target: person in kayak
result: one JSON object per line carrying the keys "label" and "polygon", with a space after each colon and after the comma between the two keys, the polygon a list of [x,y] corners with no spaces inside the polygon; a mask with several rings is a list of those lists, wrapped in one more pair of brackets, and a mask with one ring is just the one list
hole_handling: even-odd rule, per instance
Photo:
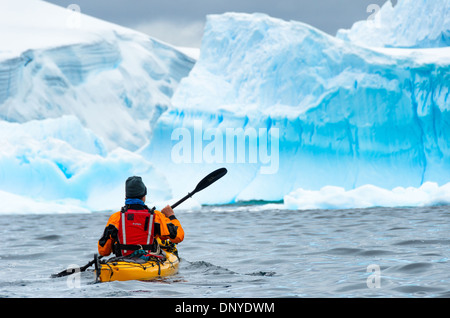
{"label": "person in kayak", "polygon": [[125,189],[126,195],[125,206],[119,211],[111,215],[108,221],[103,234],[98,243],[98,251],[100,255],[107,256],[113,253],[117,256],[123,256],[134,255],[138,251],[143,250],[147,253],[156,253],[159,249],[157,237],[162,241],[168,240],[176,244],[182,242],[184,238],[184,231],[179,221],[176,217],[172,209],[169,205],[164,208],[160,211],[154,209],[149,209],[145,204],[147,193],[147,189],[140,176],[132,176],[127,179],[125,183]]}

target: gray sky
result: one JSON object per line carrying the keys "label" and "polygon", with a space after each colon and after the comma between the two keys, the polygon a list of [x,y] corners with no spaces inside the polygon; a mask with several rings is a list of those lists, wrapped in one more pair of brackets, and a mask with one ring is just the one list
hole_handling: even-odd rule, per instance
{"label": "gray sky", "polygon": [[[354,22],[366,19],[374,12],[367,12],[369,4],[381,5],[387,0],[236,0],[158,0],[46,0],[45,1],[65,7],[76,3],[80,8],[82,13],[140,31],[172,44],[180,46],[200,47],[206,14],[216,14],[233,11],[251,13],[257,12],[264,13],[277,18],[300,21],[311,25],[332,35],[340,28],[350,28]],[[394,4],[398,1],[394,0]]]}

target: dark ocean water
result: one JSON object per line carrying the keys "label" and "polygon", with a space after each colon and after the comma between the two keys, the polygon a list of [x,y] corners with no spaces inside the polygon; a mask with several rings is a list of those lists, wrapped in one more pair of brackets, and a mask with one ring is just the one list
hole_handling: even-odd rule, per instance
{"label": "dark ocean water", "polygon": [[82,266],[91,260],[110,213],[96,212],[88,214],[0,215],[0,235],[2,239],[0,258],[0,297],[60,298],[125,297],[219,298],[354,297],[450,297],[450,207],[404,208],[378,208],[364,209],[291,211],[270,209],[260,205],[207,207],[194,211],[175,211],[186,232],[185,240],[178,246],[181,259],[179,273],[174,276],[150,282],[132,281],[125,282],[95,283],[92,269],[70,277],[50,278],[51,274],[56,273],[71,265]]}

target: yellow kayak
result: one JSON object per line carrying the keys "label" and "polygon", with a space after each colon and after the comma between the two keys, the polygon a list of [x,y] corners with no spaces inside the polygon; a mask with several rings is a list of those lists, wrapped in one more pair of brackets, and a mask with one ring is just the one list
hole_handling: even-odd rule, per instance
{"label": "yellow kayak", "polygon": [[98,282],[123,281],[132,280],[151,280],[157,278],[164,277],[176,274],[178,272],[179,262],[179,258],[175,254],[165,251],[165,259],[157,259],[146,261],[135,259],[131,260],[114,258],[105,262],[96,262],[95,270],[96,280]]}

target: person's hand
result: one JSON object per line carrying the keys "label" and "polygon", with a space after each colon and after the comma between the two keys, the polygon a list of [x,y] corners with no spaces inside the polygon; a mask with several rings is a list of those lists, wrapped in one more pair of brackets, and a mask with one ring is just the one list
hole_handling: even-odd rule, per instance
{"label": "person's hand", "polygon": [[166,217],[170,217],[170,216],[174,215],[174,211],[173,210],[170,206],[171,205],[168,205],[161,210],[161,211]]}

